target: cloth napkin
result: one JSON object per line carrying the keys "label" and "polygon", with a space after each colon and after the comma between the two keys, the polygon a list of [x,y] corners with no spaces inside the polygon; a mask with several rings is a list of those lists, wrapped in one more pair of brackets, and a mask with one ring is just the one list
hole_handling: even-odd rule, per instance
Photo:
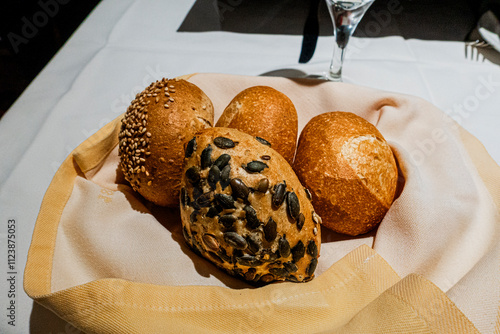
{"label": "cloth napkin", "polygon": [[203,89],[214,103],[216,120],[234,96],[243,89],[256,85],[269,85],[288,95],[299,113],[299,132],[314,115],[330,111],[346,111],[353,112],[373,123],[386,138],[394,152],[400,168],[399,195],[376,231],[357,237],[342,236],[323,228],[321,253],[315,279],[307,283],[279,283],[256,288],[226,274],[188,249],[183,240],[178,209],[161,208],[150,204],[128,186],[118,167],[119,160],[117,148],[120,116],[83,142],[62,164],[45,195],[36,224],[25,273],[25,290],[30,297],[79,329],[89,333],[202,332],[225,333],[312,333],[331,332],[354,333],[393,333],[410,332],[457,333],[494,332],[500,329],[499,309],[500,305],[500,170],[477,140],[433,105],[418,98],[351,85],[313,80],[237,76],[218,74],[196,74],[183,77]]}

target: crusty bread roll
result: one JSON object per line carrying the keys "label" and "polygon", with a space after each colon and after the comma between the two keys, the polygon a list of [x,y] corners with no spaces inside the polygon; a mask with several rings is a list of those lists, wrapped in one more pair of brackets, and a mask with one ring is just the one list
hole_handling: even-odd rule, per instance
{"label": "crusty bread roll", "polygon": [[305,127],[300,136],[295,161],[293,167],[303,185],[311,191],[315,209],[322,218],[324,226],[337,232],[355,236],[370,231],[381,221],[391,205],[395,194],[398,174],[396,163],[391,149],[379,131],[371,124],[362,118],[354,114],[346,112],[329,112],[314,117]]}
{"label": "crusty bread roll", "polygon": [[246,89],[236,95],[226,108],[219,119],[216,124],[217,127],[223,127],[234,128],[254,136],[261,138],[270,143],[271,147],[279,153],[291,164],[294,157],[296,148],[298,131],[298,119],[297,112],[291,100],[284,94],[271,87],[265,86],[255,86]]}
{"label": "crusty bread roll", "polygon": [[295,282],[304,282],[313,278],[320,249],[320,218],[314,211],[308,195],[290,166],[281,155],[252,136],[234,129],[216,127],[204,130],[196,135],[186,146],[186,158],[183,173],[181,193],[181,214],[184,236],[189,246],[219,267],[236,276],[252,282],[290,281]]}
{"label": "crusty bread roll", "polygon": [[126,179],[145,199],[162,206],[179,207],[179,198],[180,182],[184,157],[184,143],[192,138],[199,131],[213,125],[214,121],[214,115],[212,101],[197,86],[184,80],[170,79],[163,79],[153,83],[142,92],[138,94],[132,102],[124,116],[119,137],[119,145],[120,165]]}

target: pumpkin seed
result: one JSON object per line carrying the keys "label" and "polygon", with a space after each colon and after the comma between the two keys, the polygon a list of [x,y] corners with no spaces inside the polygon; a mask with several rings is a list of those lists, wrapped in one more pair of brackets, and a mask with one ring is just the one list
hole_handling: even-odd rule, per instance
{"label": "pumpkin seed", "polygon": [[196,183],[193,188],[192,195],[193,193],[193,201],[194,201],[203,194],[203,190],[200,188],[201,184],[200,183]]}
{"label": "pumpkin seed", "polygon": [[232,157],[228,154],[222,154],[215,160],[214,165],[215,165],[221,170],[227,165],[231,158]]}
{"label": "pumpkin seed", "polygon": [[264,227],[264,236],[266,241],[271,242],[275,240],[277,236],[277,226],[276,222],[271,218],[273,217],[269,217],[269,219],[265,226]]}
{"label": "pumpkin seed", "polygon": [[314,240],[310,240],[307,247],[307,253],[313,257],[316,258],[318,255],[318,249],[316,244]]}
{"label": "pumpkin seed", "polygon": [[185,158],[187,158],[191,157],[194,152],[197,148],[196,137],[193,137],[187,144],[185,152]]}
{"label": "pumpkin seed", "polygon": [[227,209],[231,209],[235,208],[235,204],[234,199],[230,196],[225,194],[221,194],[217,193],[216,195],[215,193],[215,198],[218,204],[220,204],[223,208]]}
{"label": "pumpkin seed", "polygon": [[266,193],[269,187],[269,180],[266,178],[262,178],[264,179],[259,180],[259,182],[256,189],[257,191],[262,193]]}
{"label": "pumpkin seed", "polygon": [[208,211],[206,215],[206,217],[210,218],[214,218],[220,211],[218,211],[216,207],[212,206],[211,206]]}
{"label": "pumpkin seed", "polygon": [[262,138],[257,136],[258,137],[255,137],[257,141],[261,142],[260,143],[271,147],[271,144],[266,140]]}
{"label": "pumpkin seed", "polygon": [[288,275],[288,271],[284,268],[271,268],[270,267],[269,272],[275,276],[280,277],[287,277]]}
{"label": "pumpkin seed", "polygon": [[197,221],[197,216],[199,213],[199,211],[197,210],[195,210],[191,213],[190,218],[191,223],[193,223]]}
{"label": "pumpkin seed", "polygon": [[230,182],[233,197],[236,198],[240,198],[244,200],[246,200],[248,197],[250,191],[249,189],[241,179],[237,178],[233,178]]}
{"label": "pumpkin seed", "polygon": [[284,202],[286,194],[286,182],[282,182],[284,183],[278,183],[274,188],[274,192],[272,196],[272,203],[275,208],[276,208],[280,207],[283,202]]}
{"label": "pumpkin seed", "polygon": [[313,258],[309,264],[306,270],[307,275],[312,276],[317,266],[318,262],[319,261],[315,258]]}
{"label": "pumpkin seed", "polygon": [[244,208],[246,219],[247,223],[246,224],[249,228],[254,229],[260,226],[261,223],[260,222],[257,216],[255,209],[250,205],[246,205]]}
{"label": "pumpkin seed", "polygon": [[262,249],[262,241],[259,234],[255,233],[254,233],[246,236],[246,240],[248,244],[248,248],[251,253],[256,254]]}
{"label": "pumpkin seed", "polygon": [[291,262],[285,262],[283,265],[287,272],[289,273],[293,273],[297,271],[298,269],[297,265],[295,263]]}
{"label": "pumpkin seed", "polygon": [[305,217],[303,213],[300,213],[298,218],[297,219],[297,227],[299,231],[300,232],[305,222]]}
{"label": "pumpkin seed", "polygon": [[268,165],[260,161],[252,161],[245,165],[243,165],[243,167],[247,172],[252,173],[259,173],[262,171],[266,168],[268,168]]}
{"label": "pumpkin seed", "polygon": [[232,214],[226,214],[219,217],[219,222],[224,225],[225,228],[231,228],[236,220],[236,216],[235,218]]}
{"label": "pumpkin seed", "polygon": [[192,166],[187,170],[185,174],[188,179],[192,184],[197,183],[200,179],[201,178],[200,173],[200,168],[197,166]]}
{"label": "pumpkin seed", "polygon": [[234,148],[235,144],[231,139],[224,137],[218,137],[214,139],[214,144],[218,147],[222,149]]}
{"label": "pumpkin seed", "polygon": [[210,187],[214,190],[216,189],[216,185],[218,181],[219,183],[221,176],[221,172],[218,166],[214,165],[210,168],[208,175],[207,180]]}
{"label": "pumpkin seed", "polygon": [[240,257],[237,257],[236,261],[241,265],[250,266],[250,267],[254,267],[258,266],[262,264],[262,262],[256,258],[257,257],[250,255],[246,254]]}
{"label": "pumpkin seed", "polygon": [[229,231],[231,232],[225,232],[224,235],[224,239],[228,245],[237,249],[241,250],[246,249],[248,245],[245,239],[237,233],[235,232]]}
{"label": "pumpkin seed", "polygon": [[202,170],[211,166],[212,164],[211,155],[213,150],[211,145],[210,144],[202,151],[201,156],[201,168]]}
{"label": "pumpkin seed", "polygon": [[203,194],[196,199],[196,202],[201,208],[210,206],[214,197],[214,193],[212,192],[208,192]]}
{"label": "pumpkin seed", "polygon": [[286,238],[286,235],[282,235],[284,236],[280,238],[278,244],[279,252],[281,257],[286,258],[290,255],[290,247],[289,243]]}
{"label": "pumpkin seed", "polygon": [[292,258],[294,262],[298,262],[305,254],[305,247],[302,241],[300,239],[299,242],[293,247],[291,251],[292,255]]}
{"label": "pumpkin seed", "polygon": [[202,238],[203,240],[203,241],[208,248],[214,251],[218,251],[219,247],[219,244],[215,236],[211,234],[204,234]]}
{"label": "pumpkin seed", "polygon": [[300,213],[300,205],[299,200],[296,194],[292,191],[293,192],[288,192],[286,197],[287,203],[287,211],[289,215],[293,220],[297,219]]}
{"label": "pumpkin seed", "polygon": [[224,190],[230,183],[230,176],[231,166],[228,164],[222,169],[221,174],[221,178],[220,182],[222,190]]}

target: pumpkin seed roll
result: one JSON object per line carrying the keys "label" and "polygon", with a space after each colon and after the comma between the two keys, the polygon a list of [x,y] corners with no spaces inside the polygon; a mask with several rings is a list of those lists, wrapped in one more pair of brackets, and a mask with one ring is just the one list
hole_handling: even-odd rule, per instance
{"label": "pumpkin seed roll", "polygon": [[180,183],[184,153],[184,144],[192,138],[194,134],[201,130],[212,126],[214,122],[214,114],[212,102],[201,89],[195,85],[184,80],[170,79],[162,79],[151,84],[133,100],[124,116],[119,137],[119,145],[120,165],[126,179],[145,199],[162,206],[178,207],[179,199]]}
{"label": "pumpkin seed roll", "polygon": [[268,283],[274,281],[304,282],[312,279],[317,265],[320,248],[320,228],[321,220],[314,210],[308,193],[301,184],[291,167],[281,155],[271,148],[266,140],[233,129],[216,127],[201,131],[186,144],[185,161],[181,183],[180,206],[184,237],[191,248],[230,274],[248,281]]}

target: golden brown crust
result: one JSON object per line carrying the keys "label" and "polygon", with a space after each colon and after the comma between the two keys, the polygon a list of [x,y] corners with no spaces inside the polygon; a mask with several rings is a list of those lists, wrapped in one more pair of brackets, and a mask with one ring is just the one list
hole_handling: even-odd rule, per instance
{"label": "golden brown crust", "polygon": [[291,100],[284,94],[271,87],[265,86],[256,86],[245,89],[241,92],[230,102],[217,122],[215,126],[234,128],[247,133],[253,136],[257,136],[263,138],[269,142],[274,150],[280,153],[291,165],[295,154],[298,131],[298,119],[297,112]]}
{"label": "golden brown crust", "polygon": [[[254,137],[235,129],[215,127],[201,131],[187,146],[186,160],[183,172],[181,196],[181,213],[184,235],[189,245],[219,267],[234,275],[250,281],[267,282],[278,280],[285,280],[301,282],[312,279],[320,248],[320,218],[314,214],[313,207],[305,191],[291,167],[282,156],[268,146],[261,143]],[[216,138],[228,138],[235,144],[224,146]],[[273,199],[279,201],[281,197],[282,202],[277,205],[273,203]],[[224,154],[226,158],[225,162],[221,162]],[[280,239],[283,247],[280,253]]]}
{"label": "golden brown crust", "polygon": [[303,185],[311,191],[313,197],[315,209],[323,219],[323,225],[337,232],[353,235],[365,233],[374,228],[382,219],[392,203],[396,189],[397,177],[397,168],[392,151],[379,131],[371,124],[362,118],[354,114],[345,112],[331,112],[316,116],[306,125],[300,136],[295,161],[293,167]]}
{"label": "golden brown crust", "polygon": [[144,198],[158,205],[175,207],[179,205],[179,196],[181,172],[184,155],[184,144],[199,131],[213,125],[214,121],[213,105],[209,98],[197,86],[182,79],[163,79],[153,83],[136,97],[128,109],[122,121],[122,128],[120,134],[120,151],[121,166],[126,178],[131,184]]}

